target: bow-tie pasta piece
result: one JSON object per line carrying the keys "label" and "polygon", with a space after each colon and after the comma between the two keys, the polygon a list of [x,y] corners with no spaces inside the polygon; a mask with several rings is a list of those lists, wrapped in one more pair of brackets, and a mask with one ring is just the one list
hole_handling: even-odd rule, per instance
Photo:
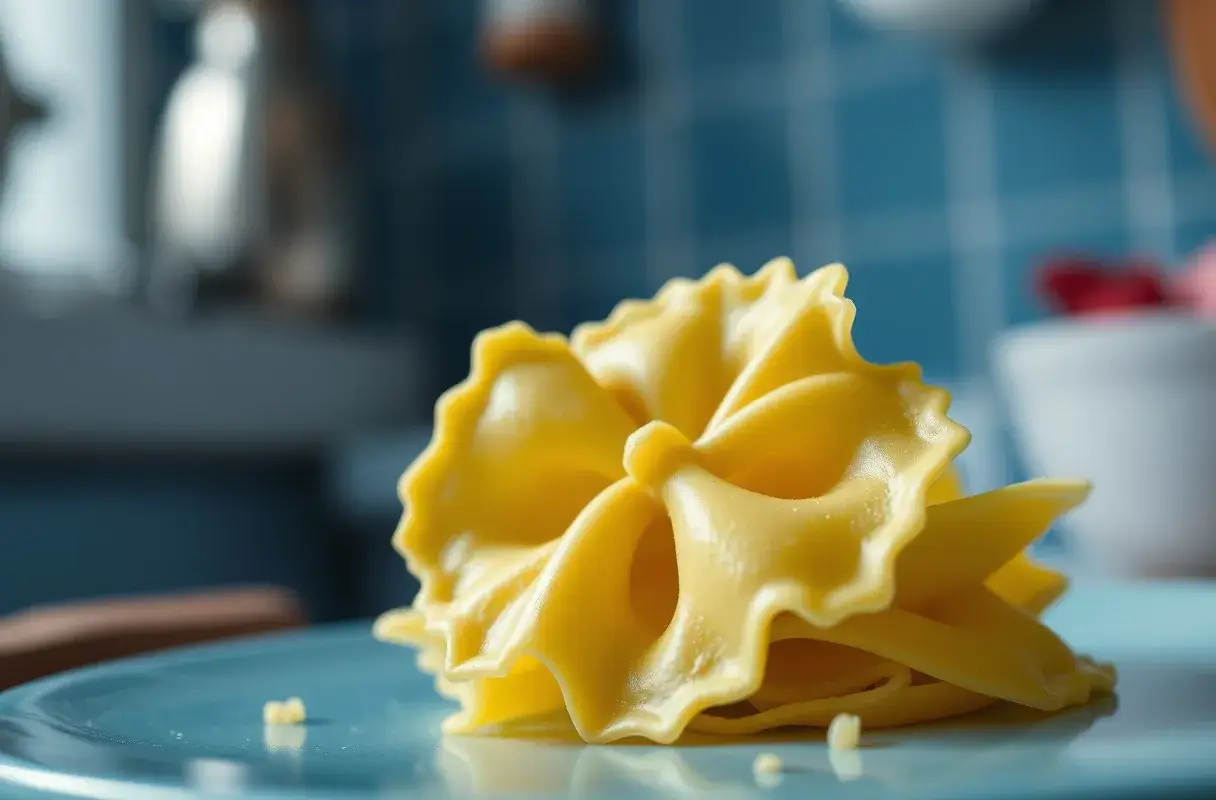
{"label": "bow-tie pasta piece", "polygon": [[1089,492],[1084,482],[1041,480],[967,497],[951,464],[970,440],[967,431],[948,418],[949,394],[924,384],[916,364],[876,365],[863,360],[852,343],[853,304],[843,296],[848,274],[837,264],[798,279],[789,260],[779,259],[750,277],[720,266],[700,281],[674,280],[651,301],[622,303],[606,322],[581,326],[569,341],[515,324],[482,334],[475,343],[472,375],[439,401],[433,443],[401,479],[405,512],[394,543],[423,585],[412,607],[381,617],[376,635],[419,648],[419,664],[462,709],[447,724],[455,732],[529,730],[540,720],[565,720],[588,742],[634,737],[670,743],[687,731],[745,733],[789,725],[826,726],[837,713],[856,713],[867,727],[904,724],[964,713],[1002,700],[1054,711],[1113,687],[1113,672],[1076,656],[1036,618],[1064,589],[1063,577],[1028,560],[1024,549]]}

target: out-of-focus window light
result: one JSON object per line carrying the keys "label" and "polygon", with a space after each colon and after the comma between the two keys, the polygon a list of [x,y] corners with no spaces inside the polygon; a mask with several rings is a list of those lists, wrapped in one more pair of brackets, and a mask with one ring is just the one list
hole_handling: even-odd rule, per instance
{"label": "out-of-focus window light", "polygon": [[124,235],[122,80],[123,0],[0,0],[0,35],[11,80],[21,91],[36,97],[48,107],[47,119],[17,135],[9,155],[10,167],[0,211],[0,260],[7,269],[34,274],[77,275],[109,286],[121,282],[130,268],[131,252]]}

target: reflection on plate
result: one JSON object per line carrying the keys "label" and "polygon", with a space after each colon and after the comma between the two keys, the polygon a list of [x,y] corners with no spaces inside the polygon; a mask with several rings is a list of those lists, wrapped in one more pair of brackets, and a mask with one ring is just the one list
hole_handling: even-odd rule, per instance
{"label": "reflection on plate", "polygon": [[[853,753],[829,753],[820,733],[773,735],[742,741],[688,737],[677,747],[630,744],[588,746],[550,727],[546,740],[440,736],[439,724],[452,708],[436,698],[428,678],[414,671],[410,653],[371,640],[366,625],[332,628],[174,653],[62,675],[0,695],[0,797],[182,798],[240,793],[250,798],[365,798],[481,796],[682,796],[949,799],[1110,797],[1116,791],[1164,798],[1173,787],[1216,787],[1216,642],[1209,631],[1216,614],[1216,586],[1087,586],[1068,598],[1049,621],[1082,651],[1117,661],[1120,668],[1119,696],[1053,716],[1007,706],[928,726],[863,733],[864,747]],[[266,731],[260,715],[265,699],[292,695],[305,698],[311,720],[297,729]],[[751,768],[756,755],[776,752],[786,767],[773,787],[760,786]]]}
{"label": "reflection on plate", "polygon": [[[857,751],[828,751],[820,734],[773,736],[728,742],[709,738],[683,740],[677,749],[646,745],[588,746],[568,741],[543,742],[483,737],[443,737],[436,758],[437,769],[453,796],[612,796],[642,792],[699,796],[752,791],[757,784],[751,773],[751,762],[760,752],[775,752],[782,758],[784,775],[802,790],[824,790],[828,784],[858,782],[883,785],[894,792],[912,785],[922,790],[967,786],[979,775],[1049,769],[1066,754],[1072,741],[1117,707],[1113,698],[1054,716],[1005,707],[941,725],[921,727],[910,737],[907,732],[885,731],[866,736],[866,747]],[[952,747],[943,745],[965,739],[984,741],[982,746]],[[930,736],[934,745],[921,744]]]}

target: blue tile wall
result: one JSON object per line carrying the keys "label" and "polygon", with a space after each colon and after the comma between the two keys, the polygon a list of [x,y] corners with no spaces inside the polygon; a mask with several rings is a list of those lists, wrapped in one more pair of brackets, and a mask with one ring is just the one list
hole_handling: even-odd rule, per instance
{"label": "blue tile wall", "polygon": [[[1061,3],[998,52],[1004,68],[991,71],[998,166],[998,189],[1002,194],[1042,191],[1069,185],[1090,185],[1115,179],[1122,174],[1123,153],[1120,138],[1120,52],[1116,43],[1116,25],[1106,21],[1115,3],[1100,9],[1073,1]],[[1151,14],[1150,4],[1141,4]]]}
{"label": "blue tile wall", "polygon": [[[989,118],[990,192],[1000,230],[987,263],[999,264],[1000,274],[979,277],[1003,287],[1004,317],[975,337],[1042,314],[1028,290],[1027,271],[1045,251],[1089,248],[1112,253],[1137,245],[1124,192],[1128,160],[1124,87],[1136,52],[1161,98],[1165,166],[1196,199],[1180,203],[1174,249],[1198,239],[1216,215],[1197,201],[1215,190],[1206,153],[1177,102],[1153,4],[1125,0],[1103,4],[1055,0],[1029,26],[986,51],[962,55],[869,29],[831,0],[799,17],[818,17],[821,30],[791,36],[786,3],[759,4],[745,15],[721,0],[655,0],[643,9],[636,0],[614,3],[607,35],[609,84],[583,96],[498,83],[477,61],[477,4],[468,0],[428,0],[410,7],[416,50],[400,61],[414,74],[387,81],[371,55],[392,47],[351,41],[341,50],[363,66],[348,74],[355,125],[395,144],[425,168],[411,172],[370,166],[382,189],[413,199],[398,206],[427,220],[375,219],[375,227],[413,231],[406,243],[381,230],[377,247],[392,255],[369,279],[384,290],[371,293],[390,316],[393,294],[408,294],[409,274],[424,274],[434,293],[427,320],[462,350],[471,330],[524,312],[564,325],[602,314],[621,296],[652,292],[657,276],[695,273],[726,259],[752,269],[770,255],[818,252],[819,241],[835,242],[832,256],[849,260],[863,313],[858,334],[877,358],[917,358],[943,380],[983,370],[960,353],[957,308],[978,283],[958,277],[979,267],[958,253],[958,229],[959,166],[949,128],[955,92],[948,74],[962,72],[979,87]],[[517,288],[544,257],[561,272],[551,284],[527,289],[552,296],[523,312]],[[521,202],[551,227],[546,246],[523,234]],[[809,174],[823,156],[808,153],[829,140],[833,175]],[[343,14],[383,19],[393,4],[383,0]],[[346,22],[351,37],[377,36],[376,26]],[[422,107],[419,115],[383,113],[397,102]],[[1057,208],[1076,213],[1076,230],[1061,224]],[[817,63],[828,65],[829,79],[802,74]],[[529,126],[518,123],[529,107],[542,109]],[[655,211],[658,196],[684,207]],[[796,135],[822,125],[827,137]],[[682,257],[690,263],[654,264],[663,257]],[[340,5],[317,1],[322,17]],[[383,96],[367,101],[369,80]],[[823,228],[834,230],[836,239],[816,239]],[[386,128],[395,118],[409,129]]]}
{"label": "blue tile wall", "polygon": [[445,160],[438,168],[432,196],[436,206],[433,232],[436,236],[435,267],[440,272],[445,293],[459,300],[461,304],[492,313],[505,298],[510,298],[512,255],[515,251],[516,233],[512,223],[515,206],[510,162],[504,149],[494,147],[472,158]]}
{"label": "blue tile wall", "polygon": [[1044,80],[1041,74],[1017,74],[995,81],[995,126],[1001,133],[997,138],[998,188],[1005,193],[1048,191],[1062,185],[1092,185],[1119,175],[1123,158],[1120,140],[1111,134],[1119,129],[1118,92],[1110,66],[1105,69],[1084,70],[1066,80]]}
{"label": "blue tile wall", "polygon": [[[855,324],[855,340],[860,353],[872,361],[886,362],[912,360],[920,362],[928,376],[952,376],[958,374],[959,358],[954,318],[950,315],[931,312],[921,315],[906,314],[909,298],[930,293],[944,303],[956,303],[952,279],[953,265],[949,256],[938,258],[919,258],[912,256],[883,263],[870,263],[867,269],[855,269],[850,277],[848,293],[858,308]],[[909,342],[917,343],[919,351],[916,355],[909,352]]]}
{"label": "blue tile wall", "polygon": [[430,111],[449,118],[464,119],[492,119],[504,113],[509,97],[498,86],[487,81],[478,59],[478,19],[480,3],[459,2],[427,2],[423,22],[426,26],[425,53],[430,62],[423,68],[437,79],[429,84]]}
{"label": "blue tile wall", "polygon": [[[320,20],[343,17],[331,46],[366,157],[365,193],[380,210],[365,220],[373,314],[425,323],[443,339],[444,381],[460,377],[475,330],[517,316],[557,329],[606,314],[619,298],[649,294],[664,276],[698,273],[723,260],[753,269],[771,256],[790,253],[805,269],[832,258],[849,262],[859,312],[857,338],[875,360],[916,359],[941,381],[983,379],[985,343],[1007,325],[1031,321],[1044,314],[1029,289],[1030,269],[1046,253],[1082,250],[1113,255],[1134,251],[1172,260],[1206,239],[1216,223],[1216,186],[1208,153],[1180,102],[1161,35],[1157,4],[1135,0],[1050,0],[1025,28],[983,50],[961,52],[871,29],[853,18],[838,0],[739,4],[718,0],[615,0],[604,4],[604,77],[584,94],[496,82],[477,61],[478,4],[472,0],[380,0],[363,4],[314,0]],[[1165,188],[1158,207],[1137,211],[1140,180]],[[396,13],[405,43],[397,45],[384,29]],[[987,214],[993,229],[977,233],[975,221]]]}
{"label": "blue tile wall", "polygon": [[753,4],[746,14],[740,14],[738,4],[729,0],[705,0],[683,10],[684,20],[682,46],[686,71],[703,76],[725,75],[735,70],[752,67],[772,67],[775,55],[781,53],[784,37],[781,3],[775,2]]}
{"label": "blue tile wall", "polygon": [[575,124],[560,143],[557,157],[559,193],[563,200],[559,212],[561,246],[565,252],[591,254],[609,251],[625,242],[643,242],[646,235],[645,202],[644,133],[638,120],[626,120],[615,124]]}
{"label": "blue tile wall", "polygon": [[[362,306],[369,324],[424,326],[437,340],[438,388],[466,374],[470,341],[479,329],[519,316],[543,328],[568,329],[581,320],[603,318],[621,297],[650,295],[667,276],[697,274],[724,260],[750,270],[778,253],[792,255],[804,271],[832,259],[850,264],[859,348],[875,361],[918,359],[933,379],[974,388],[972,404],[984,401],[987,342],[1005,326],[1035,321],[1045,314],[1029,287],[1032,266],[1046,254],[1083,251],[1105,256],[1136,252],[1171,260],[1207,241],[1216,227],[1216,188],[1210,154],[1183,105],[1161,38],[1158,4],[1147,0],[1044,0],[1042,12],[1022,30],[980,51],[962,52],[873,30],[849,15],[842,0],[784,0],[747,4],[719,0],[602,0],[604,70],[589,91],[561,91],[504,84],[489,76],[477,59],[479,0],[311,0],[326,64],[351,123],[361,223]],[[366,564],[367,614],[409,596],[398,564],[384,560],[379,540],[349,557]],[[1027,476],[1009,432],[988,424],[982,453],[984,486]],[[188,54],[189,26],[166,24],[154,49],[153,76],[169,76]],[[969,412],[982,420],[995,414],[978,406]]]}
{"label": "blue tile wall", "polygon": [[1194,251],[1207,244],[1215,238],[1212,224],[1203,221],[1193,222],[1188,222],[1181,224],[1176,233],[1176,240],[1180,248],[1186,251]]}
{"label": "blue tile wall", "polygon": [[[874,30],[854,18],[839,0],[814,0],[791,17],[792,2],[755,3],[744,13],[725,0],[618,0],[602,4],[606,48],[603,77],[589,92],[559,92],[505,85],[488,74],[477,58],[479,3],[474,0],[421,0],[415,3],[311,0],[323,53],[349,117],[361,200],[365,309],[373,320],[421,323],[446,336],[451,352],[462,351],[472,330],[522,313],[561,327],[604,313],[620,296],[646,294],[665,275],[696,273],[727,259],[751,269],[772,254],[788,253],[806,262],[845,258],[864,297],[861,337],[874,341],[878,353],[921,360],[950,378],[982,369],[958,354],[955,304],[971,302],[958,276],[975,267],[957,258],[957,170],[948,124],[954,102],[949,72],[962,72],[981,87],[987,114],[992,192],[1002,234],[991,245],[1005,299],[1003,325],[1035,319],[1042,312],[1029,293],[1026,271],[1045,250],[1092,248],[1105,253],[1140,245],[1124,194],[1129,157],[1125,125],[1128,81],[1148,79],[1159,100],[1163,166],[1174,192],[1173,226],[1159,241],[1172,243],[1167,259],[1206,239],[1216,217],[1216,190],[1209,155],[1182,103],[1160,37],[1156,4],[1134,0],[1052,0],[1026,28],[981,52],[964,54]],[[561,273],[540,291],[552,296],[524,311],[516,286],[535,277],[537,238],[520,235],[522,183],[534,172],[548,175],[536,213],[552,222],[547,255]],[[168,77],[189,51],[189,26],[166,22],[152,51],[159,65],[150,74]],[[655,164],[674,153],[680,164],[657,166],[679,186],[665,195],[686,206],[655,223]],[[543,107],[531,128],[516,124],[525,105]],[[674,119],[656,135],[654,109]],[[1061,208],[1075,216],[1075,225],[1060,225]],[[830,174],[815,174],[810,166],[827,160]],[[912,314],[932,316],[934,324],[918,325]],[[654,264],[675,254],[687,262]]]}
{"label": "blue tile wall", "polygon": [[791,226],[791,170],[786,144],[787,118],[782,109],[762,109],[746,115],[723,114],[707,115],[692,120],[679,144],[686,148],[692,164],[691,188],[694,230],[701,236],[718,239],[748,236],[758,230],[788,230]]}
{"label": "blue tile wall", "polygon": [[1168,145],[1171,171],[1181,175],[1206,174],[1210,168],[1211,156],[1192,115],[1185,104],[1182,89],[1168,70],[1162,70],[1159,75],[1161,92],[1167,99],[1168,128],[1169,136]]}
{"label": "blue tile wall", "polygon": [[[847,10],[843,3],[832,2],[829,6],[829,14],[831,22],[832,44],[839,48],[848,48],[852,46],[869,46],[873,44],[876,38],[872,29],[863,21]],[[902,48],[908,46],[902,40],[897,42],[892,46]]]}
{"label": "blue tile wall", "polygon": [[319,467],[308,463],[186,460],[71,461],[64,459],[33,460],[0,458],[0,528],[5,534],[5,558],[0,559],[0,616],[31,605],[106,595],[139,594],[246,584],[271,584],[291,588],[302,597],[312,619],[321,620],[350,615],[353,579],[342,560],[340,532],[323,503]]}
{"label": "blue tile wall", "polygon": [[948,202],[944,88],[940,80],[925,76],[912,82],[874,88],[868,91],[844,93],[836,103],[835,110],[838,159],[840,214],[846,219],[874,213],[922,207],[945,207]]}

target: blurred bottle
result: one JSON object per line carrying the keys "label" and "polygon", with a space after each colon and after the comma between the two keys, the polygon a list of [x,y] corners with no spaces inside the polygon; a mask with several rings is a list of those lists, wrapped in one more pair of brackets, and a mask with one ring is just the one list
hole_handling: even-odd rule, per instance
{"label": "blurred bottle", "polygon": [[349,303],[352,217],[338,118],[333,104],[323,89],[313,57],[305,10],[297,0],[213,0],[203,4],[196,31],[196,55],[171,92],[160,131],[151,188],[150,219],[152,253],[146,293],[153,307],[173,312],[249,306],[310,318],[341,316]]}
{"label": "blurred bottle", "polygon": [[123,170],[124,119],[122,115],[123,23],[121,0],[98,0],[81,4],[70,0],[0,0],[0,34],[3,38],[4,60],[0,68],[0,158],[4,158],[0,180],[5,198],[0,213],[0,295],[22,307],[53,312],[72,302],[114,297],[126,291],[136,255],[125,233],[124,203],[126,186]]}
{"label": "blurred bottle", "polygon": [[41,100],[25,93],[17,86],[13,82],[4,53],[0,50],[0,192],[3,188],[8,174],[10,150],[15,137],[19,131],[29,124],[40,122],[47,117],[47,107]]}

